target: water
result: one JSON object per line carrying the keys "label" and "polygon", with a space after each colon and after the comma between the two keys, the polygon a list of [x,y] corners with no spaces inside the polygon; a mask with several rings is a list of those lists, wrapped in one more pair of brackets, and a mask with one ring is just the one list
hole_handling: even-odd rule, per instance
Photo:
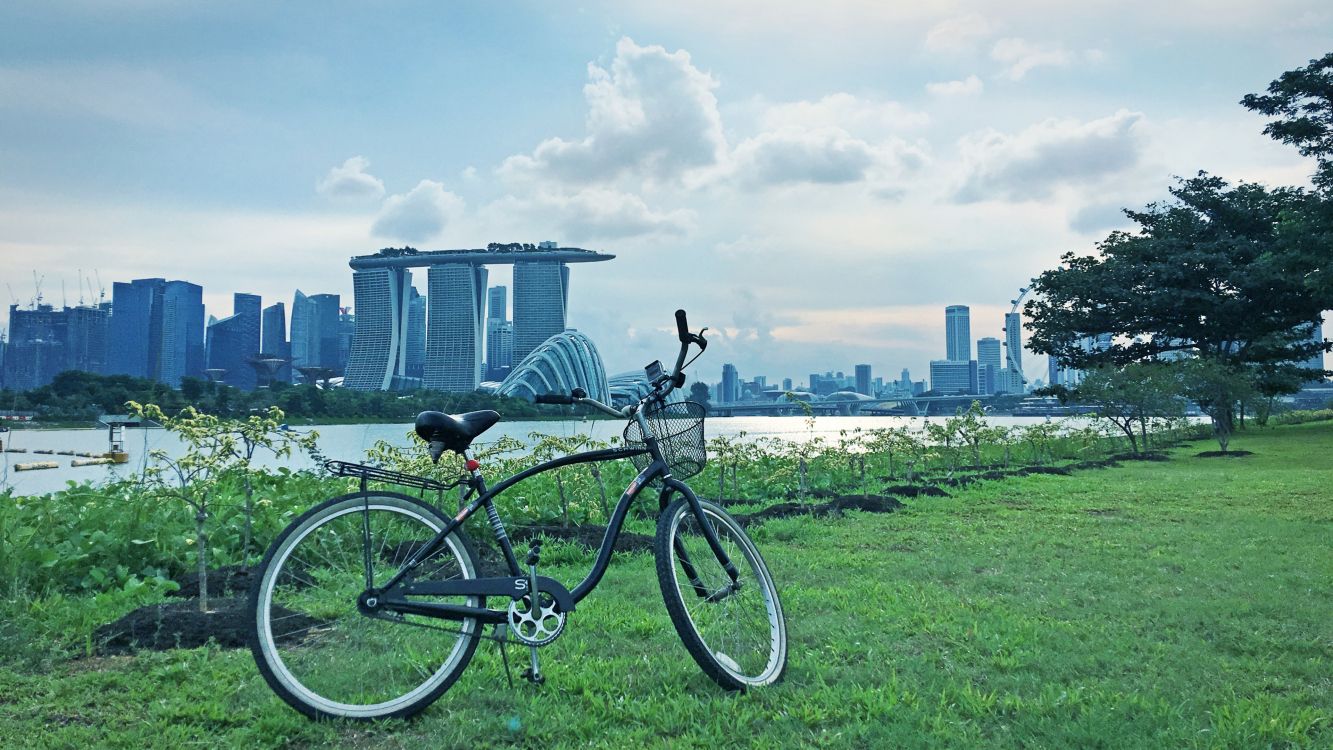
{"label": "water", "polygon": [[[0,436],[6,447],[27,448],[27,453],[0,453],[0,488],[13,488],[18,495],[40,494],[65,488],[67,482],[100,481],[128,477],[141,471],[148,451],[160,449],[175,457],[183,451],[175,435],[160,429],[126,430],[126,445],[131,457],[129,464],[79,467],[70,467],[71,456],[33,454],[33,450],[44,449],[101,452],[108,446],[106,429],[62,429],[58,430],[16,430]],[[805,418],[768,416],[710,417],[706,425],[706,437],[736,437],[744,433],[746,438],[775,437],[799,443],[818,437],[836,441],[840,432],[906,426],[919,427],[924,420],[902,417],[818,416],[812,427]],[[316,426],[319,450],[330,459],[361,461],[367,449],[380,439],[399,446],[409,445],[410,422],[386,424]],[[620,434],[625,424],[617,420],[500,422],[482,435],[479,445],[505,435],[527,443],[532,432],[562,436],[585,435],[604,441]],[[312,468],[312,463],[306,455],[295,455],[281,460],[262,452],[253,460],[256,466],[272,468],[282,465],[295,469]],[[1044,417],[997,417],[988,417],[990,424],[1009,426],[1044,422]],[[13,464],[37,461],[58,461],[60,468],[15,473]]]}

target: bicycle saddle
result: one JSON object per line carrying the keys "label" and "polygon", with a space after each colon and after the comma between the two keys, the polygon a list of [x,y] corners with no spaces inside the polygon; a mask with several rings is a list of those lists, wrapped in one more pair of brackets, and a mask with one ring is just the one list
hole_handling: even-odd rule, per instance
{"label": "bicycle saddle", "polygon": [[417,417],[415,423],[416,434],[431,445],[432,458],[438,461],[438,456],[446,449],[462,454],[474,439],[499,421],[501,417],[498,412],[491,410],[482,410],[456,415],[449,415],[436,411],[421,412]]}

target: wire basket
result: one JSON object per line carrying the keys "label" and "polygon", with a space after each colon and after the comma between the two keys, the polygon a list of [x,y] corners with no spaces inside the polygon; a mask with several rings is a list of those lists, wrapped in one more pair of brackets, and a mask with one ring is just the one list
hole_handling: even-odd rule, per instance
{"label": "wire basket", "polygon": [[[667,464],[674,478],[683,480],[702,472],[706,462],[704,431],[704,418],[707,410],[702,404],[690,401],[683,401],[663,404],[659,402],[645,407],[643,414]],[[629,423],[623,433],[627,447],[634,448],[647,447],[637,418]],[[651,454],[643,453],[631,457],[632,462],[641,472],[652,462]]]}

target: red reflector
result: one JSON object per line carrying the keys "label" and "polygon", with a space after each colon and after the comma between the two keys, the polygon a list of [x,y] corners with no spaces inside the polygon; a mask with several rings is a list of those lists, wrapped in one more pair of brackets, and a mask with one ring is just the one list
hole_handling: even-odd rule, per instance
{"label": "red reflector", "polygon": [[465,462],[465,469],[470,472],[476,470],[480,467],[480,463],[474,459],[470,459]]}

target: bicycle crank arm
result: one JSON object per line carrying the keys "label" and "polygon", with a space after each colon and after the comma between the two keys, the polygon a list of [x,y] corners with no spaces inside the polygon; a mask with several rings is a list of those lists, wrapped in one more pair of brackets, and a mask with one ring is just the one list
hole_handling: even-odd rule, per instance
{"label": "bicycle crank arm", "polygon": [[385,599],[378,604],[380,610],[402,614],[411,614],[440,619],[459,620],[474,618],[487,623],[504,623],[508,617],[506,612],[462,605],[427,602],[413,602],[400,599]]}
{"label": "bicycle crank arm", "polygon": [[[529,593],[531,579],[527,576],[490,578],[416,581],[390,592],[397,595],[416,596],[507,596],[513,599],[521,599]],[[539,576],[536,581],[540,591],[554,599],[563,613],[569,613],[575,610],[575,602],[569,591],[554,579]]]}

